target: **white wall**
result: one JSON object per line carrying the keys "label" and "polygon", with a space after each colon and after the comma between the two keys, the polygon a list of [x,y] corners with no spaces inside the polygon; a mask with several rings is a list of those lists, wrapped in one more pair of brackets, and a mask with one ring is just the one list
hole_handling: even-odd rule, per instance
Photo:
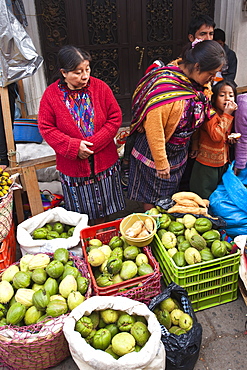
{"label": "white wall", "polygon": [[235,80],[238,86],[247,86],[247,74],[246,72],[247,60],[247,12],[242,11],[243,0],[215,0],[215,15],[214,19],[216,23],[216,27],[224,30],[226,34],[226,43],[231,49],[235,51],[238,59],[238,66],[236,78]]}
{"label": "white wall", "polygon": [[[46,87],[46,83],[43,64],[34,75],[30,77],[23,79],[23,83],[25,94],[25,99],[27,107],[27,115],[33,115],[38,113],[39,103],[43,93]],[[29,36],[30,36],[38,54],[42,56],[41,51],[37,22],[35,10],[34,0],[23,0],[23,2],[28,23],[28,25],[25,29]]]}

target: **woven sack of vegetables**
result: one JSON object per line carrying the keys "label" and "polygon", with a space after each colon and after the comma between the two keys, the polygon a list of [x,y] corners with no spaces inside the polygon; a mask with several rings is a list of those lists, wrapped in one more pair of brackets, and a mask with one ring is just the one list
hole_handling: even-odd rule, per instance
{"label": "woven sack of vegetables", "polygon": [[16,263],[4,270],[0,277],[0,358],[4,364],[18,370],[41,370],[58,364],[69,356],[69,350],[62,329],[66,316],[78,305],[91,296],[92,289],[89,274],[84,260],[70,254],[65,248],[60,248],[53,254],[47,254],[25,255]]}

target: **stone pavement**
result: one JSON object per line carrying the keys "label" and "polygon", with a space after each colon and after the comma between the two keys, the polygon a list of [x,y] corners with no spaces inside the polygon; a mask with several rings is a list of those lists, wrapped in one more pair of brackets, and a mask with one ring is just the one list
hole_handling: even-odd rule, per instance
{"label": "stone pavement", "polygon": [[[246,352],[247,336],[245,333],[245,327],[247,311],[247,307],[240,293],[238,297],[235,301],[217,306],[197,312],[196,315],[198,320],[202,325],[203,329],[202,340],[202,344],[198,360],[193,370],[241,370],[247,369],[247,359]],[[142,212],[141,202],[132,202],[127,200],[127,205],[125,210],[116,214],[111,216],[110,220],[122,217],[135,212]],[[54,370],[78,370],[77,366],[71,357],[70,357],[57,366],[52,368]],[[0,366],[0,370],[7,370],[7,368]]]}

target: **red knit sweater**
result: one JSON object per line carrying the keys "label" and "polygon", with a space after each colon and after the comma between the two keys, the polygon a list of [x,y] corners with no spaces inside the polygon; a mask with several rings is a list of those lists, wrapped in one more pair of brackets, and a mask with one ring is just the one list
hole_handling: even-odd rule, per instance
{"label": "red knit sweater", "polygon": [[48,86],[43,95],[40,104],[38,118],[38,123],[40,132],[46,142],[56,151],[57,169],[66,175],[74,177],[84,177],[90,175],[90,167],[88,159],[81,159],[77,156],[81,140],[86,140],[94,144],[89,148],[94,151],[94,166],[96,174],[105,170],[115,163],[118,158],[117,149],[114,140],[114,138],[122,122],[122,117],[121,110],[111,90],[107,84],[100,80],[90,76],[90,84],[89,89],[94,109],[94,135],[86,138],[80,131],[70,113],[63,100],[63,95],[58,86],[58,81]]}

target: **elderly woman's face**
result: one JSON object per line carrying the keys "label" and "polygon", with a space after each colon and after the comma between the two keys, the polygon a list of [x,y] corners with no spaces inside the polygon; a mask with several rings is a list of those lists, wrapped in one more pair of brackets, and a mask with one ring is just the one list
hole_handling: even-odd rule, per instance
{"label": "elderly woman's face", "polygon": [[79,89],[86,86],[90,77],[90,71],[91,73],[90,65],[89,61],[85,60],[86,61],[81,62],[74,71],[71,71],[67,72],[62,69],[61,68],[61,73],[63,74],[65,81],[70,89],[75,90],[75,89]]}

